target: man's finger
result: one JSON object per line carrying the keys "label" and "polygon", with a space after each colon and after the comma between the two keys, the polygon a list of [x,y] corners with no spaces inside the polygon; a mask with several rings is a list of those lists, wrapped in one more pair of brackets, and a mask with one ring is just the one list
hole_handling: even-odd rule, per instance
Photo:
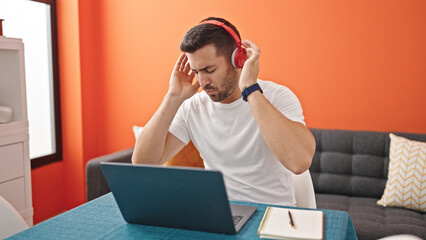
{"label": "man's finger", "polygon": [[255,50],[256,51],[260,52],[260,50],[257,45],[252,42],[249,40],[244,40],[242,43],[244,47],[249,48],[251,48]]}
{"label": "man's finger", "polygon": [[179,71],[184,71],[187,61],[188,61],[187,58],[186,54],[184,54],[184,56],[181,62],[180,68]]}
{"label": "man's finger", "polygon": [[181,65],[182,60],[184,59],[185,55],[183,52],[179,57],[175,65],[174,69],[175,71],[179,71],[179,69]]}
{"label": "man's finger", "polygon": [[184,66],[183,72],[187,74],[188,74],[188,73],[190,70],[190,66],[188,61],[186,61],[185,68]]}
{"label": "man's finger", "polygon": [[197,81],[196,80],[193,84],[193,88],[197,90],[200,88],[200,83]]}
{"label": "man's finger", "polygon": [[244,40],[243,42],[242,40],[242,45],[246,47],[251,47],[253,43],[252,42],[248,40]]}
{"label": "man's finger", "polygon": [[260,54],[259,49],[247,48],[246,49],[246,53],[248,58],[249,58],[253,55],[255,56],[253,57],[258,57]]}

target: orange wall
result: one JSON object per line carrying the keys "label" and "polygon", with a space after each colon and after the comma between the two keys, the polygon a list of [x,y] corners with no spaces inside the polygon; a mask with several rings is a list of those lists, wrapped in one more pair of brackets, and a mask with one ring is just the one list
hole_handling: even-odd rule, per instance
{"label": "orange wall", "polygon": [[99,1],[102,14],[99,26],[98,46],[103,55],[98,60],[98,82],[103,88],[100,94],[103,103],[100,115],[102,122],[100,152],[110,152],[133,145],[132,134],[130,130],[132,124],[145,124],[154,113],[167,90],[170,73],[179,53],[179,44],[185,32],[192,26],[205,17],[213,15],[226,17],[239,28],[243,38],[252,40],[261,47],[261,67],[260,78],[274,81],[290,87],[301,99],[308,127],[365,130],[420,132],[426,133],[426,93],[426,1],[278,1],[218,1],[212,2],[202,1],[113,1]]}
{"label": "orange wall", "polygon": [[426,133],[426,93],[426,2],[421,0],[341,1],[336,0],[316,1],[259,1],[255,0],[235,1],[217,0],[213,2],[188,0],[173,1],[109,0],[58,0],[58,13],[64,154],[64,161],[33,170],[33,194],[36,223],[83,203],[85,198],[84,172],[86,162],[93,157],[131,147],[134,143],[131,125],[144,125],[154,113],[167,90],[170,72],[180,52],[178,48],[184,33],[197,22],[208,16],[220,16],[228,19],[236,25],[244,39],[252,39],[261,49],[261,65],[260,78],[277,82],[290,87],[301,99],[308,127],[362,130],[417,132]]}

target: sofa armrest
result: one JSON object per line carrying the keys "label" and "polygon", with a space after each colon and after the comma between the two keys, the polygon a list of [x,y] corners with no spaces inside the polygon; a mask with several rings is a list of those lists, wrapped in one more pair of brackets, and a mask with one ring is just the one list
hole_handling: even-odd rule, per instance
{"label": "sofa armrest", "polygon": [[100,162],[118,162],[131,163],[131,159],[133,151],[133,148],[120,151],[89,160],[86,166],[86,181],[87,201],[89,201],[110,192],[110,190],[105,178],[104,177],[100,167]]}

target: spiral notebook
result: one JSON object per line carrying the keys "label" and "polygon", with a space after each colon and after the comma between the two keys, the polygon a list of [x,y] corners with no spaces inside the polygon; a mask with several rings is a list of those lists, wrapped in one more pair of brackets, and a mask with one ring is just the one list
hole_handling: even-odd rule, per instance
{"label": "spiral notebook", "polygon": [[259,226],[257,234],[258,234],[260,238],[275,239],[287,239],[310,240],[319,240],[323,239],[324,219],[324,215],[322,211],[318,210],[308,210],[272,207],[268,207]]}

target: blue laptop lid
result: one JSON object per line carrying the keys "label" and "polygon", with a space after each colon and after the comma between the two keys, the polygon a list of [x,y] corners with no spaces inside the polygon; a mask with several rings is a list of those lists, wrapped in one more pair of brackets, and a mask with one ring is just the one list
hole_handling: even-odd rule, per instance
{"label": "blue laptop lid", "polygon": [[123,216],[127,222],[148,225],[180,228],[203,231],[232,234],[236,233],[221,172],[194,168],[170,167],[147,165],[136,165],[121,163],[101,163],[101,168]]}

